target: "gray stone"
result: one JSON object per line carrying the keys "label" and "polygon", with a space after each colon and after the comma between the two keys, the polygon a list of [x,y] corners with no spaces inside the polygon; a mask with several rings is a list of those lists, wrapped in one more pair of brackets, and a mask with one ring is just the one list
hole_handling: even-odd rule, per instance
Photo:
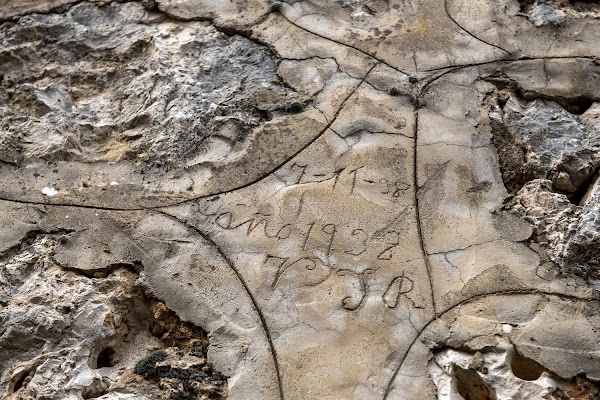
{"label": "gray stone", "polygon": [[522,150],[525,158],[526,179],[549,179],[554,181],[554,189],[568,193],[575,193],[580,189],[584,191],[600,165],[600,126],[582,122],[577,116],[570,113],[555,102],[541,99],[537,99],[523,107],[516,101],[510,101],[505,108],[504,122],[513,139]]}
{"label": "gray stone", "polygon": [[595,398],[600,380],[600,267],[597,256],[600,245],[599,129],[600,125],[599,8],[594,2],[493,0],[290,1],[242,0],[45,1],[7,0],[0,7],[0,369],[0,397],[10,399],[358,399],[362,400],[439,399]]}

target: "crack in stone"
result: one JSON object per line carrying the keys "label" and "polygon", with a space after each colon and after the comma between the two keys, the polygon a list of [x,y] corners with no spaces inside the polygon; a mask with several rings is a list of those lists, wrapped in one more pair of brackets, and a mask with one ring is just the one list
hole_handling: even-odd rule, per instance
{"label": "crack in stone", "polygon": [[[35,202],[24,200],[0,199],[9,202],[31,205],[84,208],[115,212],[134,211],[141,211],[163,215],[176,221],[196,233],[213,246],[237,276],[249,296],[258,315],[269,344],[277,376],[278,391],[280,399],[284,398],[283,384],[276,351],[263,313],[241,274],[222,249],[203,231],[189,222],[169,213],[164,209],[197,200],[234,192],[255,184],[272,175],[281,180],[275,173],[314,143],[330,129],[339,136],[331,127],[338,118],[347,103],[361,87],[363,83],[381,92],[386,92],[378,88],[366,80],[373,70],[380,65],[385,65],[414,79],[416,83],[425,82],[419,93],[410,97],[413,106],[414,122],[413,137],[400,133],[393,133],[413,140],[413,186],[414,210],[420,249],[422,259],[426,266],[433,311],[433,316],[419,331],[412,320],[412,309],[408,309],[408,321],[417,334],[401,357],[400,362],[385,390],[383,398],[387,399],[393,389],[394,382],[414,345],[431,324],[453,309],[490,296],[530,294],[544,296],[556,296],[563,299],[599,301],[596,299],[567,295],[535,289],[506,290],[473,296],[443,310],[439,310],[435,298],[430,255],[443,254],[447,262],[455,268],[459,269],[449,261],[447,255],[451,253],[465,250],[475,246],[502,241],[498,239],[472,244],[466,247],[442,252],[428,253],[421,219],[420,196],[427,181],[420,187],[418,181],[418,166],[419,146],[423,147],[438,144],[474,149],[481,148],[489,148],[490,144],[479,146],[472,146],[442,142],[418,144],[420,110],[426,106],[420,100],[431,84],[444,76],[470,67],[535,60],[544,60],[544,68],[547,82],[546,60],[559,59],[595,59],[591,57],[546,57],[510,59],[502,59],[479,63],[449,66],[427,70],[426,72],[444,71],[436,76],[429,76],[419,80],[368,53],[354,46],[315,33],[291,21],[282,12],[281,14],[290,24],[288,30],[293,26],[324,39],[355,50],[377,61],[366,73],[358,84],[342,102],[330,122],[322,110],[318,109],[327,122],[326,127],[300,149],[276,167],[252,181],[246,182],[238,187],[220,192],[208,194],[174,202],[170,204],[152,207],[124,208],[58,203]],[[277,56],[275,49],[269,44],[252,37],[251,28],[267,19],[268,14],[263,15],[257,23],[241,30],[230,28],[217,27],[213,18],[179,19],[162,11],[168,18],[179,21],[202,21],[211,23],[218,31],[226,35],[240,35],[269,48]],[[474,39],[510,54],[505,49],[480,39],[460,25],[449,12],[449,0],[444,1],[447,17]],[[332,59],[340,70],[339,62],[333,57],[309,57],[304,59],[284,58],[278,56],[278,61],[287,60]],[[124,266],[118,263],[106,268],[107,272]],[[413,53],[416,71],[416,58]],[[247,255],[252,252],[239,252]],[[70,6],[82,3],[78,1]],[[0,160],[8,165],[12,163]],[[461,275],[460,280],[464,282]]]}
{"label": "crack in stone", "polygon": [[247,293],[259,318],[268,342],[274,365],[279,396],[280,400],[284,400],[284,395],[282,379],[276,350],[273,343],[272,336],[263,313],[255,297],[250,290],[246,282],[241,274],[230,259],[214,241],[197,227],[187,222],[172,214],[165,212],[166,211],[155,210],[156,213],[167,217],[183,225],[197,234],[204,240],[216,249],[219,254],[235,274]]}
{"label": "crack in stone", "polygon": [[470,36],[476,40],[481,42],[489,46],[495,47],[496,48],[508,54],[512,54],[510,52],[503,48],[497,45],[488,42],[482,39],[481,39],[461,25],[452,15],[449,10],[449,0],[444,0],[444,6],[447,17],[456,25]]}
{"label": "crack in stone", "polygon": [[[549,297],[553,296],[563,300],[578,301],[591,301],[600,303],[600,299],[583,297],[539,290],[537,289],[519,289],[515,290],[509,290],[485,293],[485,294],[478,295],[462,300],[456,304],[449,307],[441,311],[438,317],[441,317],[458,307],[492,296],[515,295],[521,295],[526,294],[533,295],[537,295]],[[381,400],[387,400],[394,388],[394,382],[406,360],[411,350],[421,336],[437,318],[431,318],[413,339],[406,350],[401,357],[399,364],[392,375],[384,392],[383,399]]]}
{"label": "crack in stone", "polygon": [[418,137],[419,115],[420,104],[419,99],[415,99],[415,105],[414,113],[415,117],[413,137],[414,138],[413,147],[413,191],[415,208],[414,206],[415,213],[417,233],[424,263],[425,263],[430,291],[434,318],[437,319],[438,315],[433,286],[433,281],[431,269],[431,265],[426,247],[425,239],[422,230],[422,224],[420,212],[419,190],[418,179]]}
{"label": "crack in stone", "polygon": [[[346,47],[350,48],[375,60],[380,63],[389,67],[396,71],[401,73],[412,78],[416,78],[407,72],[400,69],[388,63],[383,60],[378,58],[374,55],[349,44],[321,35],[302,26],[297,24],[284,14],[283,9],[279,12],[288,22],[297,28],[326,40],[333,42]],[[302,17],[301,15],[298,19]]]}

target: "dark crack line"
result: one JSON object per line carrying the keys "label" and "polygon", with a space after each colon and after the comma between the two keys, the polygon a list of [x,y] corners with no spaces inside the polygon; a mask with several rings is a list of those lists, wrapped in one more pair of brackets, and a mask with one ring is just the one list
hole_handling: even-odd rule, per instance
{"label": "dark crack line", "polygon": [[234,264],[218,245],[206,234],[196,227],[188,222],[181,219],[176,216],[160,210],[153,210],[156,212],[178,222],[197,233],[203,239],[216,249],[219,254],[225,261],[234,273],[244,288],[250,299],[254,308],[258,315],[264,332],[267,339],[275,370],[279,396],[280,400],[284,400],[284,395],[281,374],[276,350],[274,346],[271,334],[261,309],[255,297],[252,293],[243,277]]}
{"label": "dark crack line", "polygon": [[[194,17],[188,18],[180,17],[160,8],[160,6],[151,11],[162,14],[167,20],[179,22],[207,22],[216,30],[220,33],[230,38],[236,35],[240,36],[260,46],[266,47],[278,58],[283,59],[271,44],[252,36],[252,29],[256,26],[264,22],[269,16],[269,11],[259,17],[252,24],[235,27],[225,26],[216,22],[214,17]],[[150,25],[165,22],[164,19],[160,21],[147,23]]]}
{"label": "dark crack line", "polygon": [[413,137],[414,137],[413,148],[413,184],[414,204],[417,232],[422,255],[426,268],[431,295],[432,306],[434,315],[434,320],[438,318],[437,310],[433,285],[433,281],[430,262],[423,233],[420,208],[419,196],[418,173],[418,136],[419,114],[420,104],[418,99],[416,99],[414,113],[415,117]]}
{"label": "dark crack line", "polygon": [[[142,206],[125,208],[121,207],[98,206],[81,204],[44,202],[0,197],[0,201],[42,206],[77,207],[110,211],[141,211],[152,209],[166,208],[209,197],[228,193],[247,187],[264,179],[291,160],[315,141],[330,127],[343,107],[344,101],[336,113],[332,122],[307,144],[279,165],[264,175],[252,181],[237,187],[219,192],[205,194],[170,203],[149,207]],[[270,44],[252,37],[250,33],[252,28],[265,20],[271,13],[266,13],[260,17],[256,23],[239,28],[223,28],[218,26],[212,18],[202,17],[187,19],[177,17],[163,10],[158,9],[155,11],[162,14],[168,19],[179,21],[187,21],[208,22],[220,32],[228,36],[237,34],[255,42],[260,45],[266,46],[278,57],[283,59]],[[420,98],[431,84],[446,75],[465,68],[486,65],[501,62],[512,62],[536,60],[569,59],[586,59],[595,60],[593,56],[565,56],[559,57],[547,56],[545,57],[524,57],[517,59],[502,59],[483,62],[449,66],[425,70],[427,72],[449,69],[425,83],[417,97]],[[380,59],[375,56],[352,45],[323,36],[299,25],[292,21],[281,12],[278,13],[293,26],[306,32],[355,50],[399,72],[411,77],[408,73]],[[46,12],[35,12],[16,15],[10,18],[0,19],[0,23],[16,19],[26,15],[35,14],[43,14],[64,13],[79,4],[89,2],[89,0],[79,0],[69,4],[55,7]],[[458,26],[477,40],[500,49],[510,54],[506,50],[478,38],[458,23],[450,13],[448,7],[448,0],[444,0],[445,8],[448,17]],[[367,73],[357,88],[364,82],[369,74],[377,64],[377,62]],[[137,3],[139,0],[130,0],[123,3]]]}
{"label": "dark crack line", "polygon": [[[291,20],[282,12],[279,14],[292,25],[301,30],[321,38],[352,49],[386,66],[411,78],[415,78],[414,76],[405,71],[398,68],[379,58],[375,55],[367,52],[357,47],[350,44],[339,41],[335,39],[331,38],[325,36],[310,30],[300,25],[296,24],[296,22]],[[297,18],[299,19],[303,17],[304,15]]]}
{"label": "dark crack line", "polygon": [[424,84],[419,93],[418,97],[421,98],[429,86],[446,75],[459,71],[466,68],[490,65],[497,63],[506,63],[521,62],[541,60],[550,60],[573,59],[579,59],[596,60],[596,58],[591,56],[551,56],[547,57],[523,57],[515,59],[499,59],[477,63],[455,65],[426,70],[430,72],[446,70],[436,76],[435,76]]}
{"label": "dark crack line", "polygon": [[[468,67],[485,65],[500,62],[513,62],[526,61],[545,60],[568,59],[584,59],[595,60],[598,58],[591,56],[551,56],[529,57],[528,56],[511,59],[498,59],[489,61],[485,61],[477,63],[456,64],[443,67],[440,67],[423,70],[423,72],[434,72],[449,69],[465,68]],[[448,72],[453,72],[451,71],[445,71]]]}
{"label": "dark crack line", "polygon": [[[0,196],[0,201],[4,201],[29,205],[67,207],[76,207],[109,211],[144,211],[150,209],[168,208],[201,199],[224,194],[236,191],[252,185],[264,179],[280,168],[295,157],[313,143],[326,132],[333,123],[341,111],[345,103],[366,80],[371,71],[379,64],[375,63],[367,72],[355,90],[344,101],[340,107],[336,112],[334,118],[325,128],[303,147],[277,166],[262,176],[240,186],[219,192],[211,193],[193,197],[171,203],[148,207],[143,206],[124,208],[120,207],[98,206],[81,204],[44,202],[9,198]],[[478,63],[474,63],[442,67],[438,69],[431,69],[426,71],[447,70],[425,83],[416,97],[418,101],[421,98],[429,86],[444,76],[466,68],[479,66],[490,65],[496,63],[507,63],[540,60],[567,59],[583,59],[594,60],[597,58],[590,56],[549,56],[545,57],[524,57],[517,59],[500,59]],[[408,74],[365,52],[350,45],[339,43],[340,44],[354,49],[401,73]],[[76,5],[86,1],[82,0],[70,5],[67,10]],[[321,36],[298,26],[298,28],[315,35]],[[206,19],[198,19],[200,20],[212,23],[212,20]],[[295,26],[295,24],[282,14],[285,19]],[[170,15],[165,13],[166,17],[175,19]],[[337,43],[335,40],[324,37],[322,38],[333,41]]]}
{"label": "dark crack line", "polygon": [[[374,64],[367,72],[355,90],[345,99],[336,112],[331,122],[314,138],[299,150],[285,160],[272,170],[260,177],[235,188],[230,189],[219,192],[206,194],[175,202],[152,207],[135,207],[125,208],[66,203],[55,203],[36,201],[9,198],[0,196],[0,201],[36,206],[75,207],[107,211],[142,211],[173,207],[197,200],[214,196],[230,193],[247,187],[261,181],[286,164],[312,144],[327,131],[335,121],[346,102],[366,80],[370,73],[378,64]],[[525,57],[514,60],[496,60],[477,63],[445,67],[441,69],[451,68],[450,69],[433,78],[424,85],[416,98],[416,103],[424,95],[429,86],[446,75],[453,73],[462,69],[487,65],[498,63],[508,63],[541,60],[580,59],[594,60],[596,58],[589,56],[566,56],[562,57]],[[416,163],[416,158],[412,161]],[[417,108],[421,106],[418,103]]]}
{"label": "dark crack line", "polygon": [[470,31],[461,25],[452,15],[449,10],[449,0],[444,0],[444,4],[445,12],[448,18],[456,25],[474,39],[487,45],[493,47],[502,51],[508,54],[512,53],[499,46],[492,43],[486,41],[478,37]]}
{"label": "dark crack line", "polygon": [[351,92],[341,103],[332,118],[319,133],[299,149],[276,166],[261,176],[234,188],[218,192],[203,195],[162,206],[150,207],[144,209],[152,209],[167,208],[183,204],[192,201],[219,195],[225,194],[246,188],[259,182],[271,175],[293,159],[311,145],[321,138],[326,131],[329,130],[340,114],[348,100],[353,97],[353,96],[363,84],[371,72],[380,63],[375,63],[365,74],[356,87]]}
{"label": "dark crack line", "polygon": [[428,253],[430,255],[435,255],[444,254],[444,255],[456,252],[469,250],[470,248],[481,246],[492,243],[499,242],[521,243],[526,244],[527,241],[511,241],[500,238],[496,238],[498,239],[495,239],[483,242],[477,243],[472,244],[465,247],[459,248],[443,251]]}
{"label": "dark crack line", "polygon": [[336,111],[331,121],[327,123],[323,129],[299,149],[276,166],[267,172],[256,178],[239,186],[229,189],[206,194],[162,205],[147,207],[142,206],[127,208],[87,205],[79,204],[59,203],[39,202],[27,200],[13,199],[5,197],[0,197],[0,201],[4,201],[23,204],[43,206],[76,207],[101,210],[110,211],[138,211],[155,210],[177,206],[193,201],[218,195],[222,195],[246,188],[259,182],[268,177],[293,159],[299,154],[319,139],[332,125],[337,119],[347,101],[353,96],[366,80],[371,72],[379,63],[375,63],[366,73],[355,88],[351,92],[342,102]]}
{"label": "dark crack line", "polygon": [[461,301],[456,304],[449,307],[442,311],[437,318],[433,318],[428,321],[413,339],[401,358],[398,366],[395,370],[387,386],[382,400],[387,400],[393,388],[393,385],[411,350],[421,336],[429,327],[433,323],[439,318],[458,307],[492,296],[515,295],[533,295],[552,296],[560,298],[561,300],[580,301],[592,301],[599,302],[600,300],[587,298],[564,294],[544,291],[536,289],[517,289],[513,290],[507,290],[487,293],[470,297]]}
{"label": "dark crack line", "polygon": [[432,142],[420,144],[419,146],[422,147],[430,146],[435,145],[439,145],[452,146],[465,148],[475,150],[483,148],[489,148],[493,145],[491,143],[489,144],[477,146],[471,146],[460,144],[443,142],[439,141],[437,142]]}
{"label": "dark crack line", "polygon": [[145,211],[151,209],[156,209],[165,207],[169,206],[144,207],[128,208],[123,208],[103,206],[98,206],[82,204],[59,203],[45,202],[40,202],[28,200],[18,199],[13,199],[6,197],[0,196],[0,201],[2,201],[20,204],[35,206],[50,207],[71,207],[78,208],[91,209],[105,211],[115,211],[119,212],[136,211]]}
{"label": "dark crack line", "polygon": [[[179,201],[162,205],[151,207],[134,207],[126,208],[65,203],[39,202],[20,199],[14,199],[0,196],[0,201],[4,201],[23,204],[43,206],[74,207],[111,211],[144,211],[150,209],[154,209],[167,208],[187,203],[193,201],[218,195],[226,194],[252,185],[264,179],[290,161],[319,138],[333,123],[341,111],[345,103],[354,93],[367,78],[370,73],[378,64],[374,64],[361,80],[358,86],[342,104],[336,112],[333,120],[314,138],[307,144],[276,167],[264,175],[252,181],[238,187],[219,192],[211,193],[193,197]],[[466,68],[486,65],[490,65],[496,63],[506,63],[530,61],[540,60],[565,59],[586,59],[593,60],[596,58],[589,56],[566,56],[562,57],[525,57],[513,60],[495,60],[484,62],[444,67],[440,69],[451,68],[436,76],[424,85],[417,96],[417,100],[421,98],[429,86],[444,76]]]}
{"label": "dark crack line", "polygon": [[[153,207],[123,208],[61,203],[50,203],[0,198],[4,201],[29,205],[84,208],[108,211],[153,211],[177,221],[195,232],[216,249],[219,254],[234,272],[250,298],[259,317],[269,344],[277,376],[277,381],[280,399],[284,399],[282,381],[276,351],[263,314],[255,298],[244,279],[235,266],[218,245],[198,228],[175,216],[158,209],[175,206],[195,200],[236,191],[252,185],[262,180],[290,161],[324,134],[335,121],[342,110],[347,100],[352,97],[374,68],[380,63],[410,77],[408,73],[380,59],[373,55],[354,46],[316,33],[293,22],[281,13],[281,14],[292,26],[321,38],[352,49],[377,61],[368,71],[357,86],[344,100],[336,112],[332,120],[317,136],[279,165],[263,176],[238,187],[217,193],[204,195],[165,205]],[[418,194],[417,163],[418,120],[420,105],[417,97],[415,111],[415,126],[413,156],[413,166],[415,209],[417,221],[417,226],[420,244],[427,270],[431,292],[434,315],[416,335],[403,355],[386,388],[383,399],[387,399],[392,390],[394,381],[416,342],[432,323],[449,312],[456,308],[490,296],[517,295],[529,294],[534,295],[555,296],[564,300],[589,301],[598,301],[569,295],[542,291],[535,289],[522,289],[510,291],[498,291],[475,296],[464,300],[444,310],[438,314],[433,291],[431,269],[423,237]],[[427,70],[427,72],[448,69],[425,84],[418,96],[422,96],[429,85],[446,75],[466,68],[502,62],[512,62],[555,59],[594,59],[594,57],[579,56],[563,57],[553,57],[527,57],[510,60],[496,60],[485,62],[443,67],[436,69]],[[449,11],[448,0],[444,0],[445,11],[450,20],[474,39],[507,53],[512,54],[501,47],[481,39],[458,23]],[[47,12],[34,12],[29,14],[47,14],[59,12],[66,12],[75,6],[87,0],[83,0],[61,7],[57,7]],[[227,35],[231,32],[218,29],[211,18],[201,18],[193,20],[210,22],[218,30]],[[10,21],[28,14],[24,14],[1,20],[0,22]],[[247,33],[242,31],[234,32],[248,38]],[[169,18],[176,19],[173,15],[165,13]],[[269,45],[261,42],[258,44]]]}
{"label": "dark crack line", "polygon": [[[408,139],[413,139],[413,137],[400,132],[375,131],[369,130],[362,130],[350,133],[345,136],[343,136],[338,132],[331,128],[329,129],[337,135],[337,136],[343,140],[361,135],[362,133],[373,134],[381,134],[393,136],[401,136]],[[312,182],[304,182],[307,183],[314,183]],[[348,147],[352,147],[354,146],[350,146]],[[318,181],[316,182],[320,182],[322,181]]]}

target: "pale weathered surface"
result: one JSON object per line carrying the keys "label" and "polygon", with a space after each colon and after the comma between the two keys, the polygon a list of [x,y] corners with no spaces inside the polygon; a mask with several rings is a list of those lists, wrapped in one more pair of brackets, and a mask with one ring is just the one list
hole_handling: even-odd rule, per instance
{"label": "pale weathered surface", "polygon": [[600,5],[594,2],[492,0],[292,1],[287,2],[170,0],[118,2],[81,1],[39,2],[11,0],[0,3],[0,215],[0,396],[12,399],[214,399],[594,399],[600,379],[600,180],[600,72],[599,57]]}

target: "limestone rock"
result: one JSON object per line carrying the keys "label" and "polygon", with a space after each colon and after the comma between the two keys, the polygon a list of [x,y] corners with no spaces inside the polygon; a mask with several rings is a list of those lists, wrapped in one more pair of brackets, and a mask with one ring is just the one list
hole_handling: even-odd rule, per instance
{"label": "limestone rock", "polygon": [[600,182],[596,177],[596,182],[590,190],[582,207],[579,211],[579,218],[573,230],[572,235],[568,237],[560,254],[561,264],[565,266],[568,271],[591,278],[594,284],[597,284],[600,277],[600,262],[597,251],[600,245],[600,219],[599,215],[600,209]]}
{"label": "limestone rock", "polygon": [[[507,208],[527,217],[536,227],[536,242],[546,244],[551,259],[559,265],[563,271],[576,274],[596,281],[600,272],[597,254],[598,247],[597,196],[597,179],[600,166],[600,127],[593,116],[596,103],[578,101],[574,103],[560,97],[555,101],[538,98],[530,101],[517,98],[519,87],[513,85],[513,91],[503,108],[503,114],[494,114],[491,124],[498,145],[503,147],[499,153],[505,184],[513,191],[519,190]],[[581,111],[584,106],[589,108]]]}
{"label": "limestone rock", "polygon": [[[39,158],[49,161],[93,162],[130,160],[147,168],[175,164],[179,167],[201,162],[198,153],[210,153],[211,148],[220,147],[220,157],[224,157],[264,119],[263,112],[284,108],[295,101],[303,101],[277,81],[275,58],[264,48],[241,36],[227,36],[205,23],[195,22],[177,24],[156,13],[146,12],[139,4],[96,6],[82,2],[63,14],[35,15],[22,18],[5,30],[2,40],[5,51],[2,96],[4,100],[0,117],[3,126],[2,151],[4,161],[20,163],[30,158]],[[212,145],[203,144],[206,140],[213,141]]]}
{"label": "limestone rock", "polygon": [[[51,399],[106,398],[121,398],[127,394],[137,394],[138,398],[153,398],[161,393],[154,381],[167,378],[172,388],[167,390],[167,395],[223,397],[226,393],[223,376],[214,372],[206,361],[207,342],[206,333],[193,325],[184,323],[163,304],[147,297],[134,285],[138,275],[123,268],[117,268],[106,277],[96,278],[64,269],[53,260],[54,249],[59,246],[64,234],[39,234],[31,235],[14,255],[4,258],[0,264],[3,280],[0,319],[1,384],[3,398],[12,399],[44,398]],[[143,361],[157,352],[173,354],[172,358],[165,357],[160,367],[143,368]]]}
{"label": "limestone rock", "polygon": [[600,125],[599,4],[558,0],[290,0],[281,2],[228,0],[50,1],[7,0],[0,7],[0,395],[1,399],[358,399],[363,400],[562,399],[598,397],[600,376],[600,180]]}
{"label": "limestone rock", "polygon": [[[599,393],[598,388],[586,381],[576,377],[571,382],[567,382],[553,374],[534,361],[519,354],[509,340],[498,337],[496,346],[489,350],[479,351],[472,353],[451,349],[440,350],[429,363],[432,378],[437,388],[439,399],[470,398],[494,398],[499,400],[520,398],[525,399],[541,398],[551,400],[568,398],[587,399],[594,399]],[[508,332],[513,329],[511,325],[506,325],[502,328]]]}
{"label": "limestone rock", "polygon": [[514,141],[518,151],[523,152],[524,162],[524,180],[539,179],[549,179],[553,181],[554,189],[563,193],[572,194],[579,191],[585,193],[589,184],[600,165],[600,139],[598,134],[600,130],[600,125],[588,124],[555,102],[541,99],[537,99],[523,107],[516,101],[511,101],[505,107],[505,112],[503,119],[510,137],[504,140]]}

